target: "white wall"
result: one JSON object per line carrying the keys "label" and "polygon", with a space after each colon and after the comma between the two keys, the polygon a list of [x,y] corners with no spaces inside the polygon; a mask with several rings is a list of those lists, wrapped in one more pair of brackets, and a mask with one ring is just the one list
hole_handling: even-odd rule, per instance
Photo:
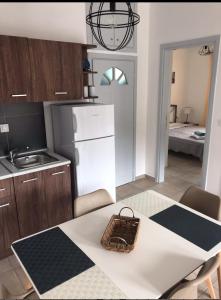
{"label": "white wall", "polygon": [[64,41],[70,41],[84,43],[86,42],[86,34],[85,11],[85,4],[76,2],[74,3],[63,2],[39,3],[24,2],[16,3],[7,3],[2,2],[0,5],[0,34],[21,36]]}
{"label": "white wall", "polygon": [[[2,2],[0,5],[0,34],[21,36],[46,39],[87,43],[86,42],[85,3],[78,2],[70,3],[66,2],[36,3],[27,2],[13,3]],[[141,22],[138,26],[138,65],[137,96],[137,114],[136,118],[137,122],[136,131],[136,176],[145,174],[145,159],[146,153],[145,149],[146,143],[146,112],[147,92],[148,56],[149,28],[148,24],[149,20],[149,3],[139,3],[138,8],[141,18]],[[47,134],[48,144],[51,145],[52,143],[50,123],[50,111],[47,102],[44,102],[47,127]]]}
{"label": "white wall", "polygon": [[148,82],[148,58],[149,36],[149,19],[150,3],[138,3],[138,12],[140,15],[141,20],[137,27],[137,52],[138,56],[137,65],[137,107],[136,138],[136,176],[146,174],[145,166],[146,162],[146,130],[147,104]]}
{"label": "white wall", "polygon": [[[156,166],[156,148],[157,126],[158,96],[159,74],[160,48],[160,44],[191,39],[213,35],[221,34],[221,3],[159,3],[157,4],[151,4],[150,11],[150,34],[149,57],[149,80],[147,120],[147,150],[146,171],[148,175],[155,176]],[[218,69],[212,124],[210,149],[209,156],[208,177],[207,188],[209,191],[221,194],[221,160],[220,156],[221,150],[221,100],[221,69],[219,64]]]}
{"label": "white wall", "polygon": [[[178,121],[185,121],[186,117],[182,112],[182,107],[192,107],[192,112],[188,119],[191,122],[200,124],[204,114],[205,104],[206,95],[207,95],[208,84],[210,73],[210,56],[201,56],[198,52],[200,47],[194,47],[190,48],[182,49],[177,49],[173,51],[172,71],[175,71],[176,76],[175,83],[171,85],[171,104],[177,104],[178,112]],[[206,124],[201,124],[203,126]]]}

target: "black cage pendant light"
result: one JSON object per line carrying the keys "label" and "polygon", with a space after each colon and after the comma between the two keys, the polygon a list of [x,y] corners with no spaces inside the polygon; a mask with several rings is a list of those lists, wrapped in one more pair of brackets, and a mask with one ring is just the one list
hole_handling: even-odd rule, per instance
{"label": "black cage pendant light", "polygon": [[[97,42],[103,47],[108,50],[113,51],[119,50],[127,46],[131,39],[133,35],[134,31],[134,26],[140,22],[140,16],[132,10],[130,2],[121,2],[121,6],[123,3],[124,9],[116,9],[116,2],[98,2],[100,3],[95,2],[91,2],[89,10],[89,14],[86,17],[86,22],[90,27],[93,35]],[[109,32],[106,30],[110,30],[116,29],[115,32],[116,34],[116,30],[121,30],[121,35],[120,41],[118,41],[117,45],[110,46],[105,43],[105,36]]]}

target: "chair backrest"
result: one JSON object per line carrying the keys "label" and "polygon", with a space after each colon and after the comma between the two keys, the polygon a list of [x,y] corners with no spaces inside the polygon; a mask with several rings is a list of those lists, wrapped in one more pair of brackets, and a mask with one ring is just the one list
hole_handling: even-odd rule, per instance
{"label": "chair backrest", "polygon": [[204,190],[196,186],[192,186],[184,193],[179,202],[197,211],[217,220],[219,220],[220,216],[220,200],[219,196],[215,195]]}
{"label": "chair backrest", "polygon": [[79,197],[74,200],[74,217],[78,217],[88,213],[95,210],[114,203],[114,201],[108,192],[104,189],[100,189],[96,191]]}
{"label": "chair backrest", "polygon": [[206,280],[212,273],[216,271],[218,266],[219,266],[219,257],[218,255],[214,257],[213,257],[203,264],[203,265],[196,278],[195,279],[186,281],[177,285],[172,291],[167,298],[168,299],[197,299],[197,290],[198,286]]}

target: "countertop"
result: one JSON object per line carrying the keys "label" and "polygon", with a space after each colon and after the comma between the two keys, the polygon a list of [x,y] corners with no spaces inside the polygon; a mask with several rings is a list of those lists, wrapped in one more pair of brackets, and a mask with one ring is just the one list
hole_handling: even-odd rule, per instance
{"label": "countertop", "polygon": [[[3,179],[11,178],[13,176],[0,162],[0,180]],[[1,163],[1,159],[0,161]]]}
{"label": "countertop", "polygon": [[14,177],[23,175],[40,171],[64,165],[70,164],[71,162],[70,160],[60,155],[50,151],[48,150],[42,149],[38,151],[34,151],[33,153],[41,152],[43,151],[55,158],[59,160],[45,164],[25,169],[19,169],[12,165],[7,159],[8,158],[1,158],[0,161],[0,180],[1,180]]}

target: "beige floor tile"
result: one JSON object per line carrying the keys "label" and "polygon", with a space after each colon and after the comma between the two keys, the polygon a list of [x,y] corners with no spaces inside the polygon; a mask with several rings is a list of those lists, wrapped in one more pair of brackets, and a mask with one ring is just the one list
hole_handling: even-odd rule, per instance
{"label": "beige floor tile", "polygon": [[117,192],[116,190],[117,196],[118,201],[120,199],[124,199],[132,196],[141,192],[142,192],[142,190],[134,186],[134,185],[130,183],[128,184],[117,187]]}
{"label": "beige floor tile", "polygon": [[171,183],[172,184],[176,186],[176,187],[182,189],[180,190],[185,190],[189,188],[192,184],[192,183],[179,177],[180,176],[168,175],[167,175],[165,179],[165,182]]}
{"label": "beige floor tile", "polygon": [[184,188],[180,186],[176,186],[175,184],[167,182],[163,182],[165,183],[161,183],[153,187],[152,188],[152,189],[169,197],[171,197],[179,192],[186,190]]}
{"label": "beige floor tile", "polygon": [[151,180],[147,178],[143,178],[138,180],[137,180],[131,183],[131,186],[132,184],[135,188],[142,189],[140,190],[144,191],[158,184],[152,180]]}
{"label": "beige floor tile", "polygon": [[184,193],[183,191],[177,193],[176,194],[171,196],[172,199],[176,201],[180,201],[180,200]]}

